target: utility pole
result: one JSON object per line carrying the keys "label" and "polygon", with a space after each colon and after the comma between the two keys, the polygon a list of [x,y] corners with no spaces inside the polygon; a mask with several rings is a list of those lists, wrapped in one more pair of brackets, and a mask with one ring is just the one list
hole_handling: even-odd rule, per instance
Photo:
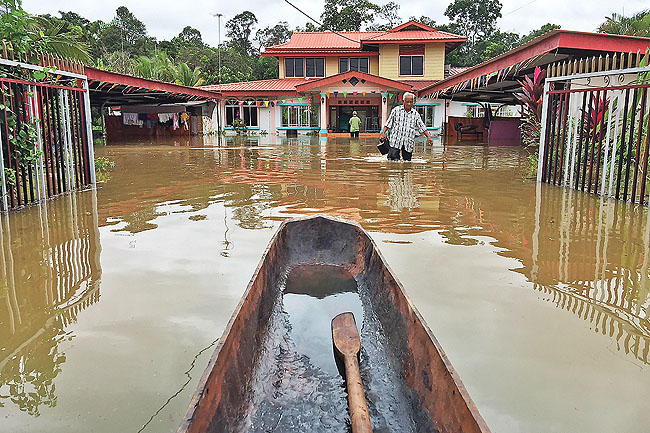
{"label": "utility pole", "polygon": [[223,15],[224,14],[218,13],[216,13],[212,15],[216,17],[217,17],[218,23],[218,84],[221,84],[221,19]]}
{"label": "utility pole", "polygon": [[[220,13],[216,13],[212,15],[217,17],[218,23],[218,80],[218,84],[221,84],[221,17],[224,15]],[[217,121],[218,143],[222,142],[221,141],[221,116],[219,108],[220,103],[221,102],[217,101],[217,108],[216,106],[217,114]]]}

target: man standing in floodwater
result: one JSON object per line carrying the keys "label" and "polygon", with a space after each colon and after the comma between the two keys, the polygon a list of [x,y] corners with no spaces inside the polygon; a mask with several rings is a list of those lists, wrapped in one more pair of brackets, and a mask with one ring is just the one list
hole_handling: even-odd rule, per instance
{"label": "man standing in floodwater", "polygon": [[415,138],[423,134],[427,137],[428,144],[432,146],[433,142],[424,124],[420,115],[413,107],[415,100],[415,95],[407,91],[403,97],[403,105],[395,107],[391,112],[389,117],[381,133],[381,138],[386,140],[387,134],[387,130],[390,130],[389,151],[387,155],[388,160],[400,160],[400,150],[402,158],[406,161],[411,161]]}
{"label": "man standing in floodwater", "polygon": [[361,123],[361,119],[357,116],[357,112],[353,110],[352,116],[349,120],[349,129],[351,138],[358,138],[359,136],[360,127]]}

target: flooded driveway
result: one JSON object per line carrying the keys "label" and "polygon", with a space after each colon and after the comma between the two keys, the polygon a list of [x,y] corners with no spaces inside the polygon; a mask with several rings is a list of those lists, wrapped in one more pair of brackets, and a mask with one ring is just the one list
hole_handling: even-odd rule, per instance
{"label": "flooded driveway", "polygon": [[210,356],[279,222],[289,217],[325,213],[358,221],[368,230],[447,353],[484,418],[494,432],[638,432],[646,426],[650,386],[649,260],[650,232],[648,209],[525,180],[528,153],[518,148],[491,148],[480,146],[417,146],[412,163],[389,163],[379,156],[374,141],[263,138],[217,144],[196,139],[188,143],[159,142],[97,147],[96,153],[117,163],[98,188],[59,198],[0,218],[0,430],[10,432],[175,432]]}

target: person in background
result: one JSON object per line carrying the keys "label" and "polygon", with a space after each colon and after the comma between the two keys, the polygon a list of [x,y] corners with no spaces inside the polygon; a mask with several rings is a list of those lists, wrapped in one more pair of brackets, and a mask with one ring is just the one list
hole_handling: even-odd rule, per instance
{"label": "person in background", "polygon": [[388,160],[400,160],[400,150],[402,158],[406,161],[411,161],[415,138],[423,134],[427,137],[428,144],[432,146],[433,142],[426,128],[419,113],[413,107],[415,100],[415,95],[407,91],[403,97],[403,105],[397,106],[392,110],[386,123],[380,134],[382,139],[386,139],[388,130],[390,130],[389,151],[387,155]]}
{"label": "person in background", "polygon": [[361,119],[357,116],[357,112],[353,110],[352,116],[349,121],[349,126],[350,126],[349,130],[350,132],[351,138],[358,138],[359,136],[360,127],[361,123]]}

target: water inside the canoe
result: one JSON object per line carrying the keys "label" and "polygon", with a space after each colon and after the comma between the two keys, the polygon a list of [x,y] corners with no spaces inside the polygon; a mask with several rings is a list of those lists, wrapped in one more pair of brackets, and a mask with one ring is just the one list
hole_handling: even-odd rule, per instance
{"label": "water inside the canoe", "polygon": [[250,402],[241,430],[247,432],[350,432],[350,426],[345,384],[335,361],[331,332],[331,319],[339,313],[349,311],[354,313],[362,342],[360,367],[374,432],[434,432],[434,428],[410,400],[400,372],[395,370],[382,338],[381,328],[372,311],[364,310],[360,294],[365,290],[345,268],[326,265],[300,265],[289,270],[281,288],[282,296],[277,302],[268,329],[268,333],[250,388]]}

